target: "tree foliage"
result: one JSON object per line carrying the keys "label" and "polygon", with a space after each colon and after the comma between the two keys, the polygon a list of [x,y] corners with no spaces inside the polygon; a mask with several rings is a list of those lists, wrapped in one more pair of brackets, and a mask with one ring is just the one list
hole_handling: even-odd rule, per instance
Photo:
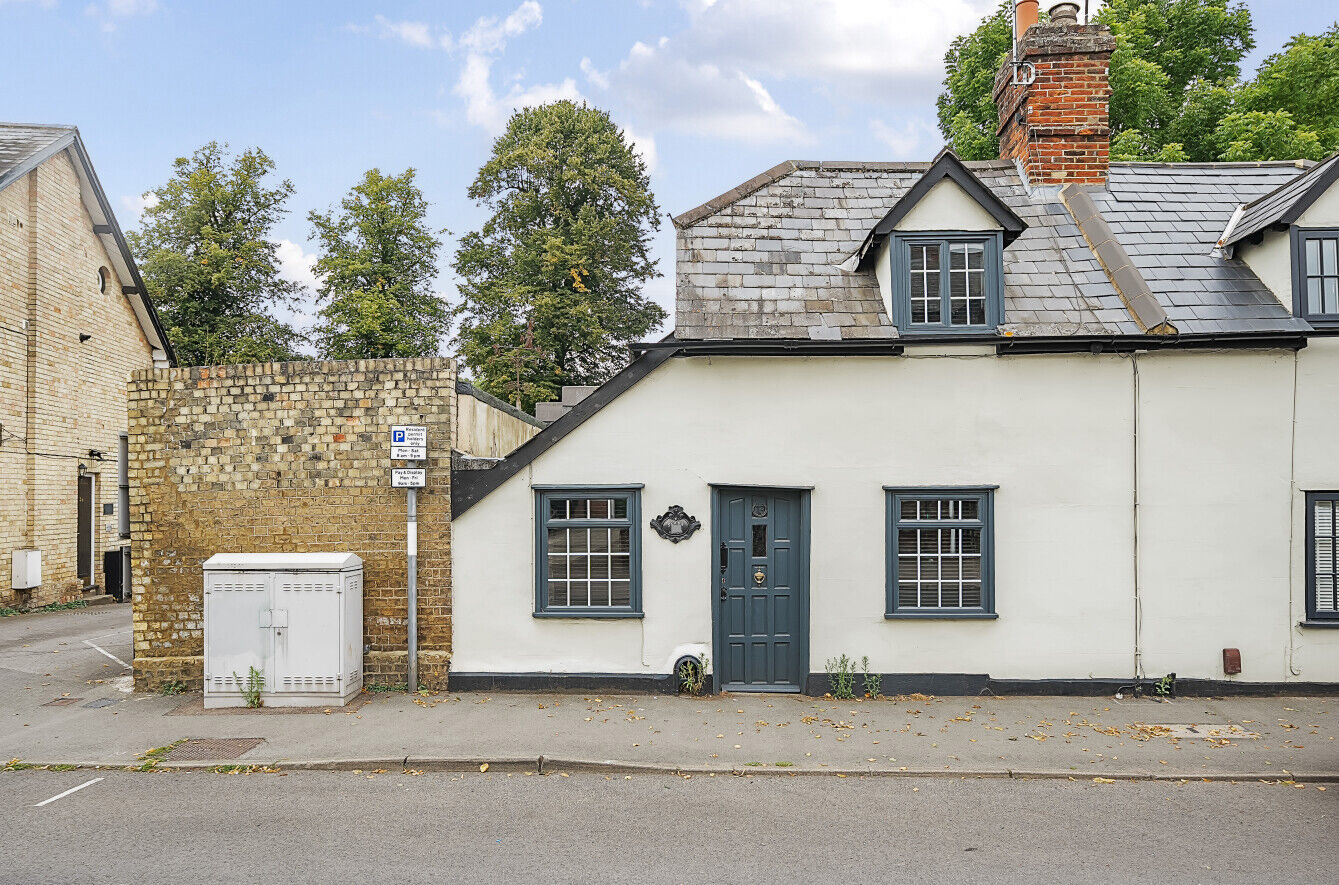
{"label": "tree foliage", "polygon": [[[1339,24],[1318,37],[1299,35],[1266,60],[1252,80],[1240,82],[1240,62],[1255,45],[1250,14],[1242,0],[1109,0],[1094,19],[1110,27],[1117,41],[1110,65],[1112,158],[1119,160],[1211,161],[1317,158],[1339,148]],[[988,159],[998,155],[994,133],[997,117],[991,93],[994,76],[1009,50],[1009,2],[1004,3],[971,34],[957,37],[946,56],[946,77],[938,102],[940,130],[964,159]]]}
{"label": "tree foliage", "polygon": [[553,398],[563,384],[600,384],[626,363],[626,345],[645,336],[666,318],[665,311],[644,295],[642,285],[659,274],[649,254],[651,233],[659,227],[659,210],[651,192],[645,164],[605,112],[568,100],[516,111],[469,189],[469,195],[492,213],[480,229],[463,236],[453,265],[461,280],[457,344],[475,380],[483,389],[529,408],[537,401]]}
{"label": "tree foliage", "polygon": [[376,168],[369,170],[340,203],[339,212],[309,213],[308,219],[322,250],[314,269],[321,281],[317,293],[322,305],[313,338],[322,356],[333,359],[360,359],[433,356],[439,352],[440,339],[448,325],[448,310],[433,290],[440,241],[426,223],[427,202],[414,180],[415,172],[412,168],[399,175],[384,175]]}
{"label": "tree foliage", "polygon": [[273,309],[292,304],[301,288],[280,276],[276,245],[268,236],[286,211],[285,204],[294,189],[289,180],[269,184],[275,165],[263,151],[253,148],[233,157],[226,146],[211,141],[187,157],[177,158],[169,181],[151,192],[157,201],[144,210],[140,228],[127,237],[180,364],[203,365],[290,359],[301,336],[273,315]]}
{"label": "tree foliage", "polygon": [[996,134],[998,116],[993,97],[993,87],[995,76],[1012,47],[1011,12],[1014,0],[1002,0],[998,7],[972,32],[955,38],[944,56],[945,72],[944,89],[937,98],[937,114],[940,131],[960,156],[966,159],[993,159],[998,156],[998,140]]}

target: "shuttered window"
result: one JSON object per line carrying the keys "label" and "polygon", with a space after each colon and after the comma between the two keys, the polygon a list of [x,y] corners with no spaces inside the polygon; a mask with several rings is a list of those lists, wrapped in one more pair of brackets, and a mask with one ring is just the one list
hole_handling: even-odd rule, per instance
{"label": "shuttered window", "polygon": [[1339,518],[1339,492],[1308,492],[1307,497],[1308,520],[1307,619],[1313,621],[1339,621]]}
{"label": "shuttered window", "polygon": [[635,488],[537,490],[537,549],[536,614],[551,616],[631,616],[640,614],[640,561],[639,494]]}
{"label": "shuttered window", "polygon": [[892,617],[933,616],[993,616],[993,490],[985,487],[962,489],[888,489],[887,530],[887,616]]}

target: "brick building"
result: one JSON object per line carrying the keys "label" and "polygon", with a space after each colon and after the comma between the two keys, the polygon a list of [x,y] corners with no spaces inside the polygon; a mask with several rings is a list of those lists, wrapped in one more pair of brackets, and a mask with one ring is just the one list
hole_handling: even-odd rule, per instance
{"label": "brick building", "polygon": [[[133,370],[171,364],[171,349],[145,294],[144,285],[76,128],[65,126],[0,124],[0,606],[32,606],[68,600],[107,584],[106,553],[114,581],[124,559],[119,553],[128,543],[119,497],[118,456],[126,426],[126,383]],[[40,581],[12,581],[15,550],[24,559],[40,558]]]}
{"label": "brick building", "polygon": [[131,383],[129,453],[134,575],[134,673],[137,690],[153,689],[171,681],[199,689],[203,672],[203,562],[215,553],[351,552],[363,560],[363,671],[369,684],[404,684],[407,670],[407,531],[405,491],[390,487],[390,427],[395,424],[424,425],[428,435],[427,481],[418,498],[418,673],[425,687],[446,688],[451,648],[451,463],[487,465],[538,433],[540,422],[458,379],[451,359],[398,359],[331,362],[297,362],[137,371]]}

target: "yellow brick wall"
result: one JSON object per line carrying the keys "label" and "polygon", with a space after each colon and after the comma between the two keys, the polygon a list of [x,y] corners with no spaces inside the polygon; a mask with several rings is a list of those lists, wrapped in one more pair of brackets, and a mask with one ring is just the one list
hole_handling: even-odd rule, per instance
{"label": "yellow brick wall", "polygon": [[[126,383],[132,370],[152,366],[152,352],[82,201],[77,174],[68,153],[62,152],[0,192],[0,425],[0,604],[40,605],[75,598],[84,589],[77,575],[77,488],[80,465],[95,477],[93,585],[102,585],[102,552],[123,545],[116,528],[118,435],[126,429]],[[33,592],[15,591],[11,585],[11,554],[18,547],[38,547],[42,552],[43,584]],[[99,268],[108,268],[106,291],[99,292]],[[89,450],[105,452],[105,461],[90,457]],[[103,514],[105,504],[112,504],[112,514]],[[80,334],[93,336],[81,344]]]}
{"label": "yellow brick wall", "polygon": [[450,459],[456,392],[454,363],[448,359],[280,363],[135,372],[130,387],[130,470],[135,602],[134,668],[136,687],[144,691],[174,680],[199,689],[203,672],[202,562],[218,552],[354,552],[364,560],[364,642],[371,647],[364,661],[366,679],[374,683],[405,683],[407,667],[406,492],[389,486],[389,436],[391,424],[422,424],[428,426],[428,486],[419,492],[419,681],[436,688],[446,687],[450,648]]}

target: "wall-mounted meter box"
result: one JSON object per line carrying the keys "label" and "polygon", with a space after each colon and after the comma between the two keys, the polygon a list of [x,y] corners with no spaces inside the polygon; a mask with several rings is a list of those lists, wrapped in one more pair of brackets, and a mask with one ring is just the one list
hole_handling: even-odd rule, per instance
{"label": "wall-mounted meter box", "polygon": [[17,590],[22,589],[32,589],[40,586],[42,579],[42,558],[40,549],[25,548],[12,550],[12,588]]}

